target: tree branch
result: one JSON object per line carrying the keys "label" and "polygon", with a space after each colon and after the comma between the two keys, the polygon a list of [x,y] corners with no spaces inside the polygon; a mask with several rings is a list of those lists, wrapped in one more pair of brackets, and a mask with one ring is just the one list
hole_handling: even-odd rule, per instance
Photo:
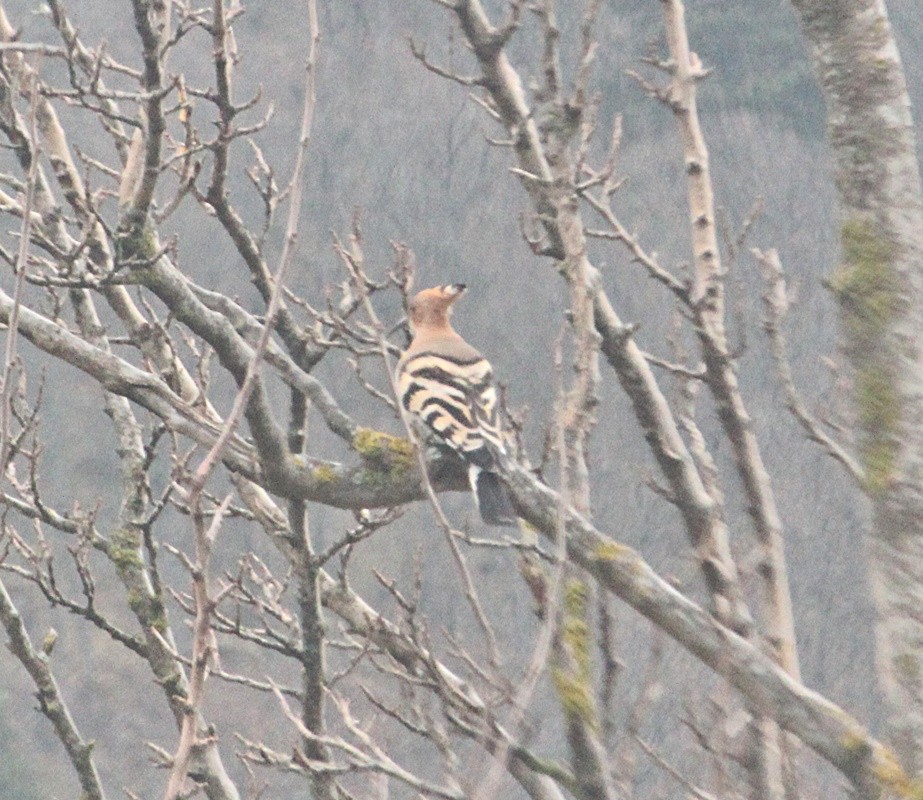
{"label": "tree branch", "polygon": [[53,725],[55,732],[65,749],[78,778],[83,795],[88,800],[105,800],[105,794],[92,756],[93,744],[83,739],[70,713],[52,672],[49,658],[51,644],[46,652],[39,653],[35,651],[18,612],[2,581],[0,581],[0,621],[8,634],[10,650],[26,669],[36,686],[40,709]]}
{"label": "tree branch", "polygon": [[752,252],[762,269],[764,288],[762,295],[764,311],[763,327],[769,339],[777,376],[785,394],[789,410],[807,434],[808,439],[818,444],[833,458],[841,464],[860,487],[865,485],[865,471],[854,456],[827,434],[808,410],[795,385],[786,350],[785,336],[782,327],[789,305],[784,272],[777,251],[773,249],[764,252],[754,248]]}

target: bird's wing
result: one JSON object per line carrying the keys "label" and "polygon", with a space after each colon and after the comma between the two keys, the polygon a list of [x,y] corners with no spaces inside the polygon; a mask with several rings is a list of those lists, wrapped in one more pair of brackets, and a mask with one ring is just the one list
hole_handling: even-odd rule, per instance
{"label": "bird's wing", "polygon": [[486,469],[495,463],[495,453],[505,450],[497,421],[497,401],[490,363],[475,351],[460,356],[447,352],[426,350],[409,355],[401,362],[398,372],[398,388],[402,404],[407,411],[420,419],[454,450],[467,460]]}

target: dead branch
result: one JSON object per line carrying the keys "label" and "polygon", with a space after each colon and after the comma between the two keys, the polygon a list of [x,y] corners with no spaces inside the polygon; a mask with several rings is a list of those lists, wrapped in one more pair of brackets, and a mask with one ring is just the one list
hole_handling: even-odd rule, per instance
{"label": "dead branch", "polygon": [[36,146],[36,103],[35,84],[33,80],[30,95],[29,140],[32,145],[32,155],[29,165],[25,196],[22,211],[22,222],[20,232],[19,247],[14,268],[15,281],[9,320],[9,329],[6,339],[4,354],[2,381],[0,385],[0,470],[6,471],[11,435],[10,426],[12,383],[18,331],[18,322],[22,305],[22,298],[26,275],[32,220],[32,212],[38,177],[38,152]]}
{"label": "dead branch", "polygon": [[764,252],[754,248],[752,252],[761,267],[764,285],[762,297],[764,312],[763,327],[769,338],[777,376],[785,394],[789,410],[807,434],[809,440],[819,444],[828,454],[842,465],[859,486],[865,486],[865,471],[854,457],[828,434],[809,411],[795,385],[786,350],[786,342],[782,327],[790,305],[784,274],[776,249]]}
{"label": "dead branch", "polygon": [[92,755],[93,745],[82,737],[70,712],[51,669],[50,658],[53,641],[49,636],[40,653],[36,651],[14,604],[4,584],[0,580],[0,621],[8,634],[10,650],[26,669],[36,686],[39,708],[52,724],[58,738],[61,742],[76,773],[83,793],[90,800],[105,800],[106,796]]}
{"label": "dead branch", "polygon": [[208,577],[212,546],[222,523],[224,511],[233,497],[228,494],[207,529],[201,511],[201,503],[194,498],[191,502],[194,512],[195,542],[195,564],[190,564],[193,582],[195,601],[195,620],[193,630],[192,663],[180,734],[180,740],[172,760],[172,768],[164,796],[165,800],[178,800],[185,784],[194,750],[207,746],[198,729],[198,719],[204,698],[205,683],[212,663],[217,656],[217,648],[211,625],[211,616],[218,599],[211,595]]}
{"label": "dead branch", "polygon": [[[632,402],[635,414],[677,501],[690,538],[700,559],[702,572],[712,598],[713,612],[739,631],[749,631],[753,620],[741,596],[737,583],[736,568],[724,543],[726,539],[723,524],[697,473],[695,465],[677,429],[676,422],[644,356],[631,337],[631,327],[622,322],[606,296],[597,270],[590,264],[583,272],[593,304],[594,325],[601,339],[600,348]],[[464,0],[453,7],[466,38],[476,56],[492,100],[511,136],[517,140],[518,169],[538,179],[522,181],[548,239],[542,253],[560,260],[566,258],[565,230],[582,231],[584,227],[577,208],[564,205],[560,215],[550,189],[554,179],[547,151],[553,146],[565,186],[573,181],[573,170],[567,149],[574,128],[565,126],[555,144],[546,144],[526,101],[521,80],[501,48],[499,52],[491,47],[493,29],[479,0]],[[583,110],[572,106],[568,114],[578,117]],[[546,65],[550,56],[546,46]]]}

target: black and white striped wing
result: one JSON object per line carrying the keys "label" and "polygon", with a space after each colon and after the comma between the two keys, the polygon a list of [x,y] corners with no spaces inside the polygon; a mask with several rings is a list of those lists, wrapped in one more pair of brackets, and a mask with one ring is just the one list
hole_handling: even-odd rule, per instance
{"label": "black and white striped wing", "polygon": [[454,450],[471,463],[487,468],[495,463],[494,452],[503,452],[504,446],[498,424],[497,399],[490,363],[482,357],[462,358],[431,352],[422,352],[407,359],[401,366],[398,377],[398,388],[402,405],[408,412],[421,420]]}

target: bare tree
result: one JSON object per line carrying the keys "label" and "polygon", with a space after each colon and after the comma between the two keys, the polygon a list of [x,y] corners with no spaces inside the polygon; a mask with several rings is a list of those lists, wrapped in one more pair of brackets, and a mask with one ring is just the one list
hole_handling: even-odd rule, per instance
{"label": "bare tree", "polygon": [[818,4],[796,0],[794,4],[812,49],[826,100],[829,134],[836,160],[836,183],[841,209],[842,264],[830,282],[840,305],[846,355],[853,374],[853,394],[863,486],[873,506],[869,556],[878,616],[878,671],[890,708],[891,738],[909,774],[923,775],[923,685],[919,679],[921,663],[921,621],[915,609],[923,581],[920,546],[923,529],[923,467],[919,461],[923,452],[923,352],[920,347],[923,317],[920,275],[923,268],[923,200],[913,123],[904,72],[884,2]]}
{"label": "bare tree", "polygon": [[[310,0],[289,11],[305,42],[298,139],[284,152],[267,153],[261,137],[275,122],[259,91],[245,98],[237,87],[248,78],[235,32],[246,18],[241,3],[130,0],[131,45],[121,49],[86,40],[60,0],[46,4],[55,40],[24,41],[0,3],[0,128],[8,148],[0,201],[15,247],[0,250],[11,271],[0,290],[0,320],[7,327],[0,413],[3,517],[0,620],[86,797],[112,796],[119,790],[83,728],[99,722],[71,699],[61,678],[76,667],[55,653],[54,632],[36,648],[20,598],[69,612],[160,692],[175,740],[152,724],[143,739],[165,779],[140,778],[126,793],[230,800],[308,788],[317,798],[406,796],[480,799],[515,790],[538,800],[616,798],[646,792],[636,766],[642,757],[691,797],[797,798],[807,767],[797,741],[841,773],[858,797],[914,797],[919,741],[909,734],[895,741],[900,759],[845,710],[802,684],[784,545],[785,527],[728,332],[726,270],[747,231],[722,255],[709,154],[697,107],[697,88],[708,72],[690,44],[680,0],[661,0],[666,48],[633,77],[675,119],[685,179],[691,266],[687,274],[668,268],[619,216],[621,121],[600,146],[596,63],[601,2],[591,0],[577,13],[550,0],[509,2],[500,22],[477,0],[432,1],[468,48],[466,67],[441,62],[412,39],[418,78],[461,84],[485,116],[529,207],[519,224],[537,263],[550,262],[567,286],[566,312],[548,377],[557,388],[542,455],[529,461],[519,415],[505,408],[511,454],[502,469],[522,523],[516,537],[488,537],[457,523],[442,506],[444,492],[468,490],[464,464],[401,424],[393,389],[393,365],[405,342],[403,309],[421,281],[409,246],[395,241],[390,264],[368,255],[358,211],[348,232],[334,232],[327,256],[298,249],[315,115],[323,116],[323,10]],[[903,519],[898,562],[879,549],[876,563],[909,565],[920,509],[904,501],[914,491],[919,419],[862,410],[870,392],[879,411],[909,356],[888,342],[919,342],[919,302],[908,289],[915,260],[895,261],[869,226],[885,225],[896,201],[886,197],[844,227],[847,266],[837,292],[859,306],[850,344],[881,340],[856,363],[856,390],[865,431],[857,458],[816,420],[799,397],[787,360],[783,324],[788,301],[777,253],[756,253],[766,275],[765,324],[791,409],[805,430],[851,473],[879,505],[879,531]],[[619,521],[595,515],[592,441],[609,420],[600,417],[601,385],[612,375],[622,388],[658,471],[647,483],[678,514],[707,600],[703,608],[619,539]],[[116,505],[87,508],[43,476],[43,459],[59,445],[45,438],[38,358],[48,370],[101,391],[114,439],[110,470],[119,476]],[[689,704],[683,713],[698,760],[712,769],[691,770],[642,735],[644,720],[656,718],[666,636],[706,667],[716,688],[707,720]],[[664,332],[672,358],[646,353],[608,295],[596,260],[609,251],[623,254],[658,286],[678,325]],[[426,612],[423,555],[400,551],[410,577],[397,578],[375,561],[402,543],[389,532],[422,525],[448,552],[440,584],[465,624],[433,622]],[[616,652],[611,598],[620,599],[651,622],[649,671],[616,710],[623,654]],[[888,664],[909,671],[916,661],[907,589],[889,572],[881,577],[886,627],[910,631]],[[499,555],[534,604],[512,612],[484,599],[501,588],[471,567],[481,549]],[[176,230],[207,225],[232,255],[207,271],[192,265]],[[735,522],[726,495],[740,485],[756,556],[742,567],[730,541]],[[338,276],[323,296],[301,290],[295,276],[325,259]],[[911,370],[893,406],[910,409],[920,393]],[[712,418],[732,457],[726,465],[702,430]],[[519,653],[496,630],[512,623],[532,645]],[[916,705],[894,693],[894,705],[909,712],[897,731],[913,731]],[[535,738],[538,717],[552,716],[557,734]],[[826,36],[825,21],[804,10],[808,33]],[[377,606],[354,587],[374,573]],[[833,132],[844,140],[854,133],[852,116]],[[912,139],[901,149],[901,169],[912,161]],[[844,162],[840,184],[848,188],[854,166]],[[340,510],[332,535],[325,514]],[[233,720],[233,736],[215,720]]]}

